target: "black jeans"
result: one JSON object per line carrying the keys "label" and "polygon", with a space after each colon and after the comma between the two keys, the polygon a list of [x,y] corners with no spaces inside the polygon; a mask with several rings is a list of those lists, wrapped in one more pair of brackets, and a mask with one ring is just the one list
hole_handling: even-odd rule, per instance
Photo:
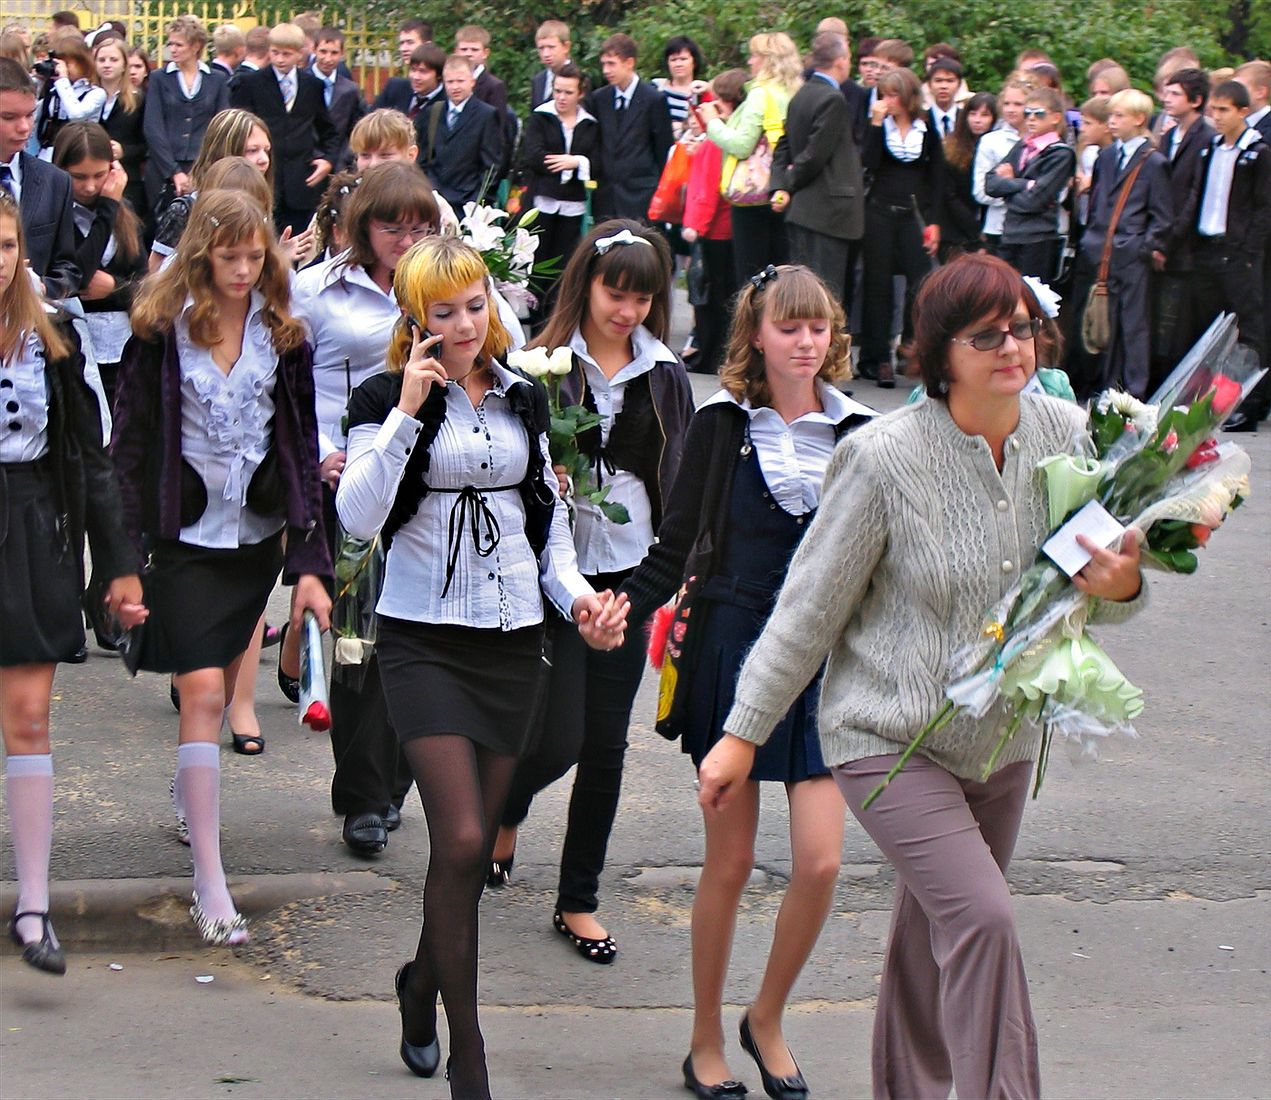
{"label": "black jeans", "polygon": [[[527,816],[532,797],[577,764],[561,858],[557,905],[566,912],[595,912],[598,907],[598,884],[619,799],[630,715],[645,663],[644,631],[629,628],[623,647],[606,653],[587,648],[572,623],[559,623],[553,633],[553,661],[548,701],[539,744],[519,763],[502,819],[503,826],[517,826]],[[596,589],[618,588],[627,573],[587,577]]]}
{"label": "black jeans", "polygon": [[912,337],[912,304],[920,283],[931,269],[932,263],[923,246],[922,227],[916,210],[911,207],[871,202],[867,206],[867,228],[862,244],[864,264],[861,355],[859,364],[868,372],[890,361],[890,332],[894,298],[893,275],[904,275],[906,282],[902,339],[908,342]]}

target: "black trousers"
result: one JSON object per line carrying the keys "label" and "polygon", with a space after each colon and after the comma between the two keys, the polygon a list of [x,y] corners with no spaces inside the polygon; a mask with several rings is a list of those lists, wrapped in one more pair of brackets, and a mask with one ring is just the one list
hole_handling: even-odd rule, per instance
{"label": "black trousers", "polygon": [[731,312],[730,305],[735,292],[735,272],[732,241],[698,238],[707,280],[707,302],[694,308],[696,345],[700,352],[698,370],[704,373],[717,373],[726,353]]}
{"label": "black trousers", "polygon": [[530,320],[531,326],[537,327],[544,322],[553,307],[560,276],[581,239],[582,216],[571,216],[544,213],[539,211],[534,224],[538,228],[539,244],[535,256],[535,262],[544,262],[554,258],[560,259],[557,275],[547,284],[536,288],[539,300],[531,311]]}
{"label": "black trousers", "polygon": [[748,279],[768,266],[788,263],[789,251],[784,216],[772,210],[770,206],[734,206],[730,210],[733,237],[733,249],[735,280],[734,291],[740,289]]}
{"label": "black trousers", "polygon": [[[1193,281],[1193,297],[1198,325],[1206,327],[1220,311],[1236,313],[1240,342],[1256,350],[1261,365],[1266,366],[1267,356],[1264,275],[1264,257],[1259,253],[1251,261],[1234,256],[1224,238],[1208,239],[1202,238],[1195,251]],[[1271,388],[1268,373],[1242,403],[1240,411],[1251,420],[1265,419],[1271,406]]]}
{"label": "black trousers", "polygon": [[[539,743],[519,764],[504,811],[502,824],[511,827],[526,819],[533,796],[577,764],[561,858],[557,905],[566,912],[595,912],[598,907],[598,885],[619,800],[630,715],[645,663],[645,638],[642,630],[629,630],[622,647],[605,653],[587,648],[572,623],[557,622],[554,629],[552,667],[546,712]],[[618,588],[627,573],[588,577],[595,589]]]}
{"label": "black trousers", "polygon": [[788,225],[787,230],[791,254],[800,263],[812,269],[827,285],[835,299],[842,301],[844,294],[844,279],[846,272],[850,243],[847,239],[834,237],[795,225]]}
{"label": "black trousers", "polygon": [[1060,244],[1059,238],[1055,237],[1041,241],[1020,243],[1002,241],[998,246],[996,254],[1014,267],[1022,275],[1032,275],[1048,283],[1054,280],[1057,272]]}
{"label": "black trousers", "polygon": [[903,275],[906,281],[902,329],[902,340],[912,339],[912,306],[919,284],[930,271],[933,263],[923,247],[922,227],[916,211],[911,207],[869,202],[866,211],[866,231],[862,245],[864,264],[861,355],[860,366],[865,374],[890,361],[890,333],[893,308],[893,275]]}

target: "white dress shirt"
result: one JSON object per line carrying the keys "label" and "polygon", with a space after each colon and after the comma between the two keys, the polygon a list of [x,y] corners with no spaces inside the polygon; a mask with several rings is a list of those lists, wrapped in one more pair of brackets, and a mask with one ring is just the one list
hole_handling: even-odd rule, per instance
{"label": "white dress shirt", "polygon": [[[543,622],[543,593],[568,618],[575,599],[592,591],[579,573],[564,502],[557,501],[545,552],[538,563],[525,531],[525,513],[519,487],[527,468],[529,442],[521,418],[508,407],[507,392],[513,386],[530,384],[495,363],[493,385],[474,409],[461,384],[447,385],[445,418],[429,450],[428,491],[413,516],[398,529],[387,554],[384,583],[376,610],[381,615],[418,622],[513,630]],[[355,537],[369,538],[380,532],[398,492],[406,465],[423,425],[394,407],[381,425],[361,424],[349,432],[346,466],[337,490],[336,507],[344,527]],[[558,489],[550,464],[546,436],[536,441],[545,456],[544,484],[554,498]],[[447,590],[448,562],[453,560],[453,577]],[[470,490],[470,496],[447,490]]]}
{"label": "white dress shirt", "polygon": [[278,356],[262,314],[264,296],[253,289],[240,355],[227,375],[215,362],[210,349],[199,347],[190,340],[188,316],[194,300],[189,298],[174,324],[181,380],[181,454],[201,478],[207,491],[207,508],[195,523],[180,529],[181,542],[208,548],[231,548],[258,543],[282,528],[283,518],[260,516],[246,507],[246,493],[253,475],[271,447]]}
{"label": "white dress shirt", "polygon": [[[790,515],[804,515],[817,507],[826,468],[836,443],[836,425],[850,415],[875,416],[876,412],[818,379],[815,387],[823,409],[806,413],[788,424],[775,409],[766,406],[755,408],[746,398],[740,405],[749,417],[750,443],[755,449],[762,475],[774,502]],[[735,399],[721,388],[702,405],[730,403]]]}
{"label": "white dress shirt", "polygon": [[1197,230],[1202,237],[1221,237],[1227,233],[1228,208],[1235,164],[1245,149],[1260,138],[1256,130],[1246,129],[1234,145],[1225,145],[1220,137],[1213,139],[1210,155],[1211,162],[1202,195]]}
{"label": "white dress shirt", "polygon": [[167,65],[165,72],[176,74],[178,85],[184,97],[190,99],[196,97],[201,87],[204,74],[210,75],[211,71],[206,63],[200,62],[191,83],[187,85],[185,75],[174,61]]}
{"label": "white dress shirt", "polygon": [[[544,213],[571,217],[584,215],[586,206],[585,201],[564,200],[536,194],[533,201],[534,207]],[[578,156],[579,165],[573,169],[567,169],[559,173],[559,180],[563,185],[575,178],[585,182],[591,179],[589,157]],[[586,109],[579,105],[573,126],[567,127],[561,122],[564,138],[565,154],[571,154],[573,134],[578,124],[584,120],[597,121]],[[534,110],[560,119],[553,101],[549,99]]]}
{"label": "white dress shirt", "polygon": [[972,168],[972,192],[976,201],[987,208],[983,230],[986,235],[1000,236],[1003,231],[1006,210],[1005,199],[987,195],[984,178],[1004,160],[1020,139],[1019,133],[1003,121],[995,129],[983,135],[977,145]]}
{"label": "white dress shirt", "polygon": [[385,370],[387,348],[392,329],[402,314],[393,294],[383,292],[361,265],[346,264],[347,252],[298,272],[293,283],[292,311],[308,328],[314,356],[313,369],[318,429],[319,461],[345,448],[346,434],[342,425],[350,392],[368,378]]}
{"label": "white dress shirt", "polygon": [[48,451],[48,387],[43,346],[37,334],[32,332],[21,342],[9,360],[0,360],[0,463],[36,461]]}

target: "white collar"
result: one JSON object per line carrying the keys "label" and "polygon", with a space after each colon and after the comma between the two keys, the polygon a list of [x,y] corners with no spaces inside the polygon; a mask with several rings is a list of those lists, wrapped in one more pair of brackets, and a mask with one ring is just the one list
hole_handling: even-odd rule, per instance
{"label": "white collar", "polygon": [[[553,99],[549,99],[535,109],[535,113],[542,113],[560,118]],[[579,122],[586,120],[596,121],[595,117],[580,103],[577,110],[577,115],[575,125]]]}
{"label": "white collar", "polygon": [[457,104],[447,98],[448,110],[457,113],[462,113],[467,104],[474,96],[470,95]]}
{"label": "white collar", "polygon": [[19,149],[7,164],[10,169],[13,176],[20,184],[22,172],[21,171],[20,163],[23,150]]}
{"label": "white collar", "polygon": [[[205,62],[200,61],[198,65],[198,72],[206,74],[210,74],[211,70]],[[178,65],[174,62],[169,62],[165,69],[165,72],[172,73],[180,71]]]}
{"label": "white collar", "polygon": [[1247,127],[1232,147],[1227,145],[1221,133],[1216,133],[1212,143],[1216,149],[1245,151],[1252,145],[1261,139],[1259,132],[1251,127]]}
{"label": "white collar", "polygon": [[298,87],[298,67],[294,68],[285,74],[280,72],[277,68],[271,65],[270,67],[277,81],[281,84],[284,79],[295,79]]}
{"label": "white collar", "polygon": [[[871,417],[879,415],[877,411],[857,401],[818,377],[815,381],[817,393],[822,405],[822,411],[806,413],[797,419],[795,423],[823,423],[837,425],[852,415]],[[755,412],[748,399],[738,402],[722,387],[702,403],[699,408],[717,404],[734,404],[749,413]]]}
{"label": "white collar", "polygon": [[1259,121],[1271,111],[1271,103],[1255,111],[1251,112],[1246,118],[1247,125],[1251,127],[1255,127],[1257,122]]}
{"label": "white collar", "polygon": [[340,253],[319,262],[316,278],[319,293],[341,283],[356,285],[373,291],[377,294],[391,301],[396,301],[391,291],[386,294],[374,281],[364,267],[360,264],[346,262],[350,250],[346,249]]}
{"label": "white collar", "polygon": [[[254,287],[250,292],[250,302],[248,312],[248,321],[256,317],[265,306],[264,294]],[[195,303],[193,295],[187,295],[181,311],[182,318],[186,316]]]}
{"label": "white collar", "polygon": [[639,82],[639,78],[638,74],[633,74],[632,79],[625,90],[619,90],[616,85],[612,86],[616,96],[624,99],[629,104]]}
{"label": "white collar", "polygon": [[[658,362],[676,363],[677,357],[664,343],[653,336],[642,324],[632,332],[631,339],[634,354],[630,364],[619,372],[629,378],[652,368]],[[576,328],[569,342],[570,349],[580,358],[597,365],[582,336],[580,328]],[[628,374],[631,367],[638,365],[640,369]],[[611,381],[618,380],[616,374]]]}

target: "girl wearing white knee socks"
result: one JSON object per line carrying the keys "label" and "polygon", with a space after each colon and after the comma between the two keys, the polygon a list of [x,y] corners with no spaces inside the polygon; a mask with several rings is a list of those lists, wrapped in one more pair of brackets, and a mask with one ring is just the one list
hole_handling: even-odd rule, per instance
{"label": "girl wearing white knee socks", "polygon": [[19,210],[7,190],[0,189],[0,472],[0,682],[0,719],[6,754],[6,788],[19,894],[9,929],[27,964],[53,974],[65,973],[65,962],[49,917],[49,872],[53,806],[53,773],[49,734],[50,701],[56,663],[72,658],[85,642],[80,610],[83,538],[87,527],[96,575],[109,581],[105,603],[125,627],[144,620],[140,583],[122,525],[118,487],[102,444],[98,402],[83,378],[83,361],[72,329],[56,324],[26,274]]}

